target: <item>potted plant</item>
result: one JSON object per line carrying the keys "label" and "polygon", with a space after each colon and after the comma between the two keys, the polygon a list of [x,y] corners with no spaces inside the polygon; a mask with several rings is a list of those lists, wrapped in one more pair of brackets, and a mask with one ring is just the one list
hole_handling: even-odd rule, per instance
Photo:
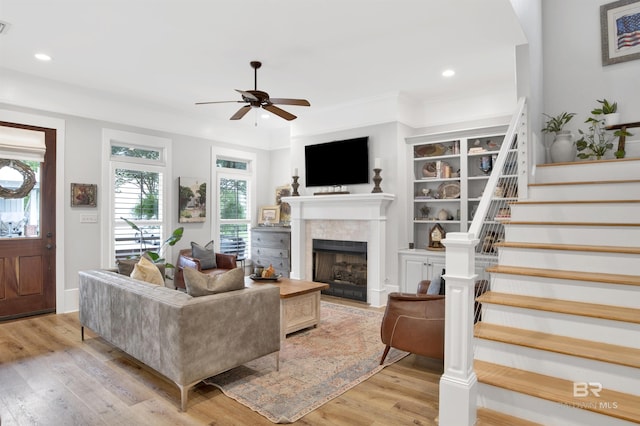
{"label": "potted plant", "polygon": [[597,100],[597,102],[601,104],[601,106],[592,110],[591,114],[595,116],[603,115],[605,126],[611,126],[620,123],[620,115],[617,111],[617,102],[610,102],[605,98],[602,100]]}
{"label": "potted plant", "polygon": [[575,116],[575,113],[563,112],[555,117],[544,113],[542,114],[549,119],[545,122],[545,126],[542,130],[542,132],[549,133],[554,133],[556,134],[563,131],[564,126]]}
{"label": "potted plant", "polygon": [[590,124],[587,132],[585,132],[580,129],[578,131],[581,137],[576,143],[576,147],[579,152],[577,156],[582,159],[587,159],[594,157],[599,161],[613,146],[612,139],[607,133],[605,128],[604,119],[599,119],[596,117],[590,117],[585,122]]}
{"label": "potted plant", "polygon": [[[577,150],[581,152],[577,156],[582,159],[587,159],[594,157],[599,160],[606,155],[609,150],[613,148],[613,141],[615,137],[626,136],[633,135],[625,130],[619,129],[611,133],[605,128],[613,124],[607,123],[607,117],[617,113],[617,102],[610,102],[606,99],[596,101],[600,104],[600,107],[594,108],[591,112],[591,116],[584,122],[589,124],[588,132],[579,131],[581,138],[576,142]],[[625,154],[624,151],[615,151],[615,158],[623,158]]]}
{"label": "potted plant", "polygon": [[576,147],[573,141],[573,136],[570,131],[564,130],[564,126],[575,116],[575,113],[563,112],[555,117],[547,114],[542,114],[549,119],[545,123],[545,127],[541,129],[543,133],[554,133],[555,135],[554,139],[551,145],[547,147],[548,153],[552,162],[569,162],[574,160],[576,156]]}

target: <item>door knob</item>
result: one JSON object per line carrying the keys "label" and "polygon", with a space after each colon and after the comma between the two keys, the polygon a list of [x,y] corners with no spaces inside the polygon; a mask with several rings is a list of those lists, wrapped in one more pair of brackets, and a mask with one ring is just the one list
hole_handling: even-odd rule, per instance
{"label": "door knob", "polygon": [[49,250],[51,250],[53,247],[53,245],[49,243],[50,244],[48,244],[44,247]]}

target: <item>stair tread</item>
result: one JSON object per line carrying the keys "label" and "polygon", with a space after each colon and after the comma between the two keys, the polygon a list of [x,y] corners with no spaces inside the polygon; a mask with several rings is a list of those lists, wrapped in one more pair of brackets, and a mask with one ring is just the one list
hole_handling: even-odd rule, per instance
{"label": "stair tread", "polygon": [[614,223],[592,222],[574,222],[566,221],[568,222],[558,221],[533,221],[511,220],[504,220],[501,222],[505,225],[525,225],[548,226],[593,226],[616,227],[640,227],[640,223]]}
{"label": "stair tread", "polygon": [[532,205],[555,204],[617,204],[632,203],[630,204],[640,203],[640,200],[636,199],[602,200],[596,200],[520,200],[512,202],[509,204],[518,205]]}
{"label": "stair tread", "polygon": [[623,162],[632,161],[640,161],[640,158],[633,157],[633,158],[612,159],[581,161],[564,162],[554,163],[537,164],[536,167],[541,168],[553,167],[562,166],[580,166],[585,165],[587,166],[599,163]]}
{"label": "stair tread", "polygon": [[493,273],[517,275],[531,276],[547,278],[571,280],[595,282],[613,284],[640,286],[640,276],[636,275],[602,273],[549,269],[502,265],[497,264],[486,268],[487,272]]}
{"label": "stair tread", "polygon": [[527,248],[550,250],[580,251],[591,252],[613,253],[636,254],[640,254],[640,247],[603,246],[597,245],[562,244],[546,243],[515,242],[511,241],[509,242],[503,242],[495,243],[495,247]]}
{"label": "stair tread", "polygon": [[478,407],[477,412],[477,419],[476,426],[542,426],[542,424],[523,419],[482,407]]}
{"label": "stair tread", "polygon": [[590,317],[609,320],[640,324],[640,309],[629,308],[609,305],[588,303],[557,299],[526,296],[489,291],[475,299],[481,303],[495,304],[552,312]]}
{"label": "stair tread", "polygon": [[604,388],[599,393],[599,398],[590,393],[584,397],[573,396],[574,390],[574,382],[567,380],[491,363],[484,361],[474,360],[474,368],[479,382],[555,402],[632,422],[640,422],[640,396],[633,395]]}
{"label": "stair tread", "polygon": [[529,187],[540,187],[553,186],[576,185],[585,185],[608,184],[613,184],[636,183],[640,183],[640,179],[626,179],[622,180],[609,180],[587,181],[578,181],[558,182],[554,182],[532,183],[528,184]]}
{"label": "stair tread", "polygon": [[568,355],[636,368],[640,368],[640,349],[582,339],[511,327],[482,322],[478,322],[474,327],[474,336],[482,339],[495,341]]}

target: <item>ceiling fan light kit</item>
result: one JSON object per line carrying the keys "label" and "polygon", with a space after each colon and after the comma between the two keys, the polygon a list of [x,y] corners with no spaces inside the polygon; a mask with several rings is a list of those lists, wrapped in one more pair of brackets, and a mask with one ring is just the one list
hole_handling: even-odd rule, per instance
{"label": "ceiling fan light kit", "polygon": [[250,64],[254,71],[254,90],[241,90],[235,89],[242,97],[242,101],[221,101],[199,102],[195,105],[222,103],[247,103],[248,105],[243,106],[230,117],[230,120],[238,120],[244,117],[251,108],[262,108],[286,120],[290,121],[296,119],[296,116],[276,106],[276,104],[282,105],[305,106],[310,106],[310,103],[304,99],[276,98],[270,98],[268,93],[257,89],[257,71],[263,64],[258,61],[251,61]]}

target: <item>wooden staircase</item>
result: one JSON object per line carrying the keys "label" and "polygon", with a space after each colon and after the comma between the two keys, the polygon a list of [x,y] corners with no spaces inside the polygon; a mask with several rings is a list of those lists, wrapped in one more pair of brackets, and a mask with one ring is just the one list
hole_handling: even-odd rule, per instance
{"label": "wooden staircase", "polygon": [[511,220],[505,224],[505,242],[499,244],[498,264],[488,269],[491,274],[490,290],[476,300],[482,304],[482,320],[474,326],[474,366],[478,379],[478,417],[481,425],[488,418],[512,417],[513,424],[574,425],[623,425],[640,424],[640,158],[542,165],[537,167],[535,184],[530,185],[529,200],[511,204]]}

